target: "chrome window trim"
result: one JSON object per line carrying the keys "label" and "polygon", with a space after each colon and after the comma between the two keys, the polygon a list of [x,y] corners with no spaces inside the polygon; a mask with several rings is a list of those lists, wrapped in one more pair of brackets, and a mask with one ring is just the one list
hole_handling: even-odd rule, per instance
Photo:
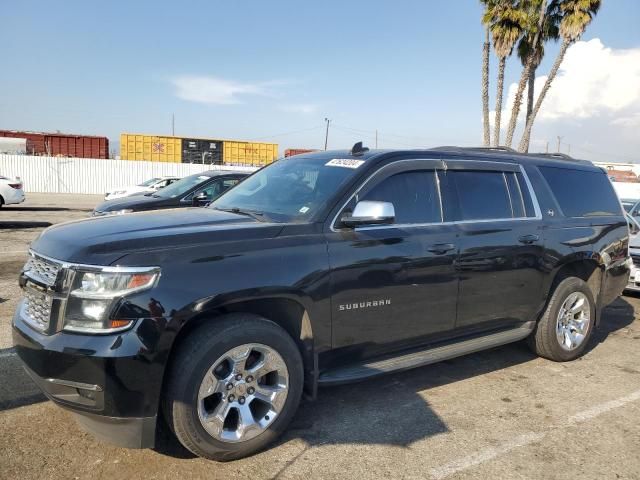
{"label": "chrome window trim", "polygon": [[504,185],[508,196],[510,209],[511,210],[512,218],[513,218],[515,214],[514,210],[513,201],[510,190],[507,180],[506,176],[506,172],[503,171],[502,174]]}
{"label": "chrome window trim", "polygon": [[[517,169],[523,176],[533,204],[535,216],[529,217],[501,218],[473,220],[461,220],[445,222],[416,223],[383,225],[364,227],[357,227],[353,229],[343,229],[335,228],[338,218],[346,206],[364,187],[373,177],[377,175],[386,168],[405,162],[434,161],[443,161],[443,168],[433,167],[434,171],[442,170],[447,171],[447,161],[435,158],[412,158],[389,163],[381,167],[364,180],[362,184],[353,192],[340,208],[334,217],[330,225],[330,230],[335,233],[347,231],[363,231],[396,228],[407,228],[446,225],[455,225],[497,222],[528,221],[542,220],[542,215],[540,205],[527,173],[522,164],[507,162],[501,162],[478,160],[465,160],[459,159],[451,160],[457,163],[470,163],[469,171],[474,169],[472,165],[482,163],[487,164],[487,166],[504,165]],[[440,197],[440,205],[443,212],[443,200],[439,180],[437,184]],[[505,169],[500,171],[504,173]]]}
{"label": "chrome window trim", "polygon": [[522,210],[526,216],[527,212],[526,203],[524,199],[524,194],[521,188],[520,183],[517,176],[514,171],[513,175],[514,179],[514,182],[517,188],[519,196],[519,200],[521,204]]}
{"label": "chrome window trim", "polygon": [[434,174],[435,177],[436,187],[439,199],[440,215],[440,223],[444,222],[444,209],[443,204],[441,187],[440,180],[440,176],[439,176],[437,171],[434,171],[435,175]]}

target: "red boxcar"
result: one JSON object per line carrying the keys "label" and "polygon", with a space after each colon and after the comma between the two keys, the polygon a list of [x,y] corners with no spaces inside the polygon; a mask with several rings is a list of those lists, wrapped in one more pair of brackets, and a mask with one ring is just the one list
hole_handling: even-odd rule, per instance
{"label": "red boxcar", "polygon": [[0,130],[0,137],[4,137],[23,138],[27,139],[28,149],[27,154],[38,155],[56,156],[105,159],[109,157],[109,143],[106,137],[67,134],[59,133],[25,132],[20,131]]}
{"label": "red boxcar", "polygon": [[310,153],[318,151],[319,150],[311,149],[286,149],[284,153],[284,158],[292,156],[306,153]]}

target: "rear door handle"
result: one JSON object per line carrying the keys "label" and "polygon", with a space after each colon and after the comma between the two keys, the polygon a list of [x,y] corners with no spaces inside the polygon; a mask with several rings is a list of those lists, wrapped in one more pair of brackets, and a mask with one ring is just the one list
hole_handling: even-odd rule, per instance
{"label": "rear door handle", "polygon": [[526,234],[528,235],[523,235],[518,238],[518,242],[525,244],[531,244],[539,240],[539,235],[535,234]]}
{"label": "rear door handle", "polygon": [[427,251],[428,251],[437,255],[442,255],[447,253],[455,249],[456,248],[454,244],[448,243],[444,243],[440,244],[434,244],[427,247]]}

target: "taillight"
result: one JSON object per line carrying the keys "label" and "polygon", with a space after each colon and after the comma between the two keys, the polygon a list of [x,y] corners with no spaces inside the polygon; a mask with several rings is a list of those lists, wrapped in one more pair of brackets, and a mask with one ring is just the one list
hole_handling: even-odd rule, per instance
{"label": "taillight", "polygon": [[9,184],[9,186],[15,189],[20,189],[22,188],[22,184],[18,183],[14,183],[16,184]]}

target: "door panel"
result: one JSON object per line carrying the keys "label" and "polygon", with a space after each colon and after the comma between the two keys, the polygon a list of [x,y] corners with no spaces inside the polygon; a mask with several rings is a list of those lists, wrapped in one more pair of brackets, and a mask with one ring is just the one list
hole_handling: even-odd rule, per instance
{"label": "door panel", "polygon": [[443,213],[434,165],[443,165],[439,162],[426,161],[398,161],[384,167],[356,192],[342,212],[352,210],[357,200],[386,201],[394,204],[396,220],[393,225],[363,227],[354,229],[338,228],[327,234],[332,283],[332,327],[334,347],[350,347],[349,352],[356,350],[361,357],[371,356],[422,342],[427,337],[453,329],[456,316],[457,276],[454,265],[457,254],[456,225],[442,223]]}
{"label": "door panel", "polygon": [[449,193],[448,197],[454,205],[453,218],[457,224],[459,235],[459,257],[457,261],[457,269],[459,273],[459,287],[456,329],[480,330],[505,327],[535,319],[541,305],[543,278],[543,234],[539,208],[535,208],[528,185],[519,166],[489,162],[460,162],[447,172],[443,183]]}
{"label": "door panel", "polygon": [[375,354],[404,343],[408,344],[419,343],[427,336],[452,329],[455,321],[457,292],[457,275],[454,269],[457,247],[447,251],[428,251],[433,245],[455,243],[455,227],[448,225],[390,228],[334,233],[329,236],[329,254],[332,270],[333,343],[335,348],[360,344]]}
{"label": "door panel", "polygon": [[[540,306],[542,283],[544,277],[541,260],[544,253],[542,243],[542,227],[534,220],[460,224],[460,256],[458,260],[458,269],[460,274],[458,310],[456,328],[475,327],[483,328],[500,327],[533,320]],[[523,243],[518,238],[532,235],[530,239],[523,238]]]}

